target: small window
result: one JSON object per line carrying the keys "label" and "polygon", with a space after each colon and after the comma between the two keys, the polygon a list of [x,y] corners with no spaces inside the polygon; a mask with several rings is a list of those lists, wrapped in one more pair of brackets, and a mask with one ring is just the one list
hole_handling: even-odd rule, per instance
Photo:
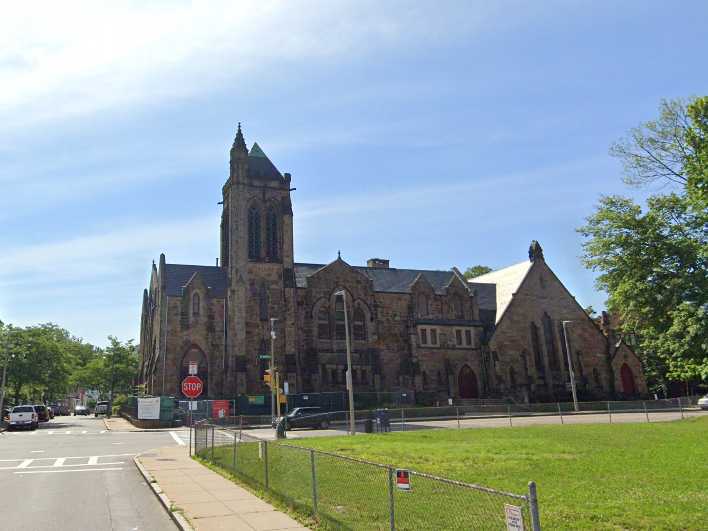
{"label": "small window", "polygon": [[461,346],[463,345],[462,338],[462,330],[458,329],[455,331],[456,342],[457,346]]}
{"label": "small window", "polygon": [[421,345],[426,345],[428,344],[428,340],[427,329],[421,327],[420,332],[420,339]]}
{"label": "small window", "polygon": [[338,382],[338,373],[337,369],[333,368],[330,371],[330,376],[331,374],[330,381],[333,384],[337,384]]}
{"label": "small window", "polygon": [[465,330],[465,340],[466,346],[472,346],[472,331],[470,330]]}
{"label": "small window", "polygon": [[361,371],[361,383],[366,385],[367,384],[368,384],[368,377],[366,369],[362,368]]}
{"label": "small window", "polygon": [[437,329],[433,329],[435,328],[431,329],[430,330],[430,339],[431,345],[437,345],[438,343],[437,333]]}
{"label": "small window", "polygon": [[366,320],[364,312],[360,307],[356,307],[354,311],[353,320],[353,330],[354,340],[362,341],[366,340]]}
{"label": "small window", "polygon": [[328,305],[322,304],[319,308],[317,315],[317,321],[318,339],[325,340],[330,339],[330,333],[329,312]]}
{"label": "small window", "polygon": [[429,312],[428,305],[428,301],[426,295],[420,294],[417,298],[417,311],[418,317],[423,317],[427,316]]}
{"label": "small window", "polygon": [[422,374],[422,384],[424,388],[427,388],[429,384],[427,372],[423,371]]}
{"label": "small window", "polygon": [[199,315],[200,311],[200,298],[198,293],[194,293],[193,297],[192,298],[192,314],[196,316],[197,315]]}

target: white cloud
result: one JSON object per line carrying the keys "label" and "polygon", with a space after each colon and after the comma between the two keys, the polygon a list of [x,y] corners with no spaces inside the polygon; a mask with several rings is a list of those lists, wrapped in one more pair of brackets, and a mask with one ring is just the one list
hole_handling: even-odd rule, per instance
{"label": "white cloud", "polygon": [[245,72],[266,71],[277,61],[283,64],[304,60],[342,59],[368,52],[378,52],[397,46],[429,46],[439,40],[486,28],[485,22],[502,9],[479,4],[473,8],[464,4],[448,4],[444,10],[432,4],[414,6],[409,3],[360,1],[353,2],[251,1],[223,1],[170,2],[145,4],[89,1],[32,3],[5,3],[0,21],[0,118],[7,126],[25,124],[47,118],[67,117],[73,114],[180,97],[217,88],[220,82],[242,76]]}

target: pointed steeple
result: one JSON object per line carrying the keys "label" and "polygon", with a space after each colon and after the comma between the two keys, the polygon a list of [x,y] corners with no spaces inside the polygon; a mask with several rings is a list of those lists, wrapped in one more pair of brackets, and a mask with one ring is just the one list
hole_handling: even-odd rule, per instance
{"label": "pointed steeple", "polygon": [[239,121],[236,135],[230,153],[230,176],[235,178],[237,165],[237,160],[245,161],[248,157],[248,152],[243,135],[240,122]]}
{"label": "pointed steeple", "polygon": [[247,153],[248,151],[244,139],[241,128],[241,124],[242,123],[238,122],[238,126],[236,136],[233,143],[232,150],[236,149],[245,151]]}

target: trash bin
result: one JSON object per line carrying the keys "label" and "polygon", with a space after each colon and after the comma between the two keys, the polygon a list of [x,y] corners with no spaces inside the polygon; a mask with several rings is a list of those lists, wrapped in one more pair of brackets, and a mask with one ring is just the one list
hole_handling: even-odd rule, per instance
{"label": "trash bin", "polygon": [[373,421],[371,418],[367,418],[364,423],[364,429],[365,433],[372,433],[373,431]]}

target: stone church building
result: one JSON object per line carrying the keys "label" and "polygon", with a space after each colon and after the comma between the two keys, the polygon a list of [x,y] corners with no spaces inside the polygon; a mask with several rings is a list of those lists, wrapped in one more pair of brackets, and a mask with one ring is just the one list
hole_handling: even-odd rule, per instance
{"label": "stone church building", "polygon": [[[349,264],[340,257],[327,264],[296,263],[294,258],[291,174],[280,172],[255,142],[249,151],[239,126],[230,154],[230,172],[223,189],[219,262],[214,266],[171,264],[162,253],[158,265],[153,264],[149,284],[143,295],[140,340],[140,381],[149,393],[181,396],[180,381],[187,375],[189,363],[195,361],[205,386],[205,397],[222,398],[268,392],[262,381],[271,345],[271,318],[276,318],[275,360],[282,380],[287,381],[291,393],[341,391],[345,388],[346,352],[345,310],[350,330],[354,391],[412,391],[429,401],[456,398],[512,397],[517,401],[568,400],[568,346],[580,396],[589,399],[646,394],[646,385],[639,359],[625,343],[615,343],[590,319],[548,266],[537,241],[529,247],[529,260],[467,281],[456,268],[440,271],[394,268],[387,259],[371,258],[364,267]],[[568,335],[566,342],[561,322],[566,320]],[[346,310],[342,298],[334,293],[346,291]]]}

